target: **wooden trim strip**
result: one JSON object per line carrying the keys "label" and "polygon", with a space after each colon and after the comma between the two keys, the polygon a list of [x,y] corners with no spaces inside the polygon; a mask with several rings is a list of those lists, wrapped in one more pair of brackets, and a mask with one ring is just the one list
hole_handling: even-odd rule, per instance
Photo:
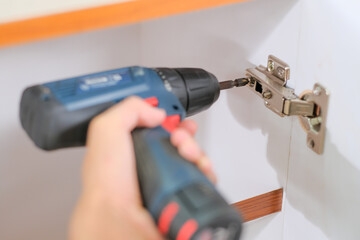
{"label": "wooden trim strip", "polygon": [[279,189],[261,195],[232,204],[241,214],[243,218],[244,222],[250,221],[276,212],[280,212],[282,209],[283,189]]}
{"label": "wooden trim strip", "polygon": [[86,31],[138,22],[150,19],[172,15],[186,12],[228,4],[245,1],[245,0],[163,0],[137,0],[97,7],[41,17],[1,24],[0,25],[0,47],[33,41],[43,39],[57,37]]}

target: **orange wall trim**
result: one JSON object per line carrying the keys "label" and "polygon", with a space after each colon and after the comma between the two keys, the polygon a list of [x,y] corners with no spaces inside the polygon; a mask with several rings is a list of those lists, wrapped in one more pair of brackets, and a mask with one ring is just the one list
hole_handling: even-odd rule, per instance
{"label": "orange wall trim", "polygon": [[240,212],[245,222],[253,220],[274,213],[282,211],[283,189],[279,189],[258,196],[235,203],[232,206]]}
{"label": "orange wall trim", "polygon": [[1,24],[0,25],[0,47],[33,41],[43,39],[57,37],[91,30],[139,22],[145,20],[177,14],[191,11],[244,1],[246,0],[155,0],[138,0],[97,7],[41,17]]}

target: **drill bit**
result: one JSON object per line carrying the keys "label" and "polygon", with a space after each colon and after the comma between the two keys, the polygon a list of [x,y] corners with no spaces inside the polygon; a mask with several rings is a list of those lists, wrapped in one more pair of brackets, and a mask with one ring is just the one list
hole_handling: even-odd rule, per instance
{"label": "drill bit", "polygon": [[247,85],[249,83],[249,79],[247,78],[237,78],[239,79],[224,81],[219,83],[220,85],[220,90],[231,89],[229,88],[237,87],[241,87]]}

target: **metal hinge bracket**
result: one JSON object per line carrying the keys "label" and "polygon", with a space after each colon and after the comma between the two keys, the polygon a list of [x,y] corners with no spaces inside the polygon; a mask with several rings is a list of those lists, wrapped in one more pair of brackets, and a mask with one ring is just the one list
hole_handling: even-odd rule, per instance
{"label": "metal hinge bracket", "polygon": [[246,70],[246,75],[249,79],[248,87],[259,96],[264,99],[265,106],[282,117],[285,116],[298,116],[303,127],[307,134],[307,145],[315,152],[319,154],[323,153],[325,135],[327,111],[328,105],[329,93],[324,87],[317,83],[314,86],[313,90],[307,90],[298,96],[294,93],[294,89],[287,87],[286,84],[290,77],[290,69],[289,65],[274,56],[269,55],[267,65],[266,67],[261,65],[254,68],[250,68]]}

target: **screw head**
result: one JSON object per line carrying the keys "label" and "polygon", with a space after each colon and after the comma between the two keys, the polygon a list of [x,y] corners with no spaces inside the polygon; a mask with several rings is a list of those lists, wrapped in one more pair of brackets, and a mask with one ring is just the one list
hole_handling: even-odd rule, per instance
{"label": "screw head", "polygon": [[275,66],[275,64],[273,60],[268,60],[267,66],[267,70],[270,72],[272,72],[274,70]]}
{"label": "screw head", "polygon": [[321,94],[322,90],[321,88],[317,87],[316,87],[313,92],[316,96],[319,96]]}
{"label": "screw head", "polygon": [[283,67],[278,67],[277,69],[277,73],[279,77],[284,78],[285,73],[285,69],[281,68]]}
{"label": "screw head", "polygon": [[263,98],[267,99],[271,99],[272,97],[272,92],[269,90],[265,91],[264,91],[262,95],[263,95]]}
{"label": "screw head", "polygon": [[307,142],[308,146],[308,147],[313,148],[315,147],[315,143],[313,139],[309,138]]}
{"label": "screw head", "polygon": [[252,78],[250,78],[249,82],[249,86],[252,87],[254,86],[255,82],[256,81]]}
{"label": "screw head", "polygon": [[309,123],[313,126],[321,124],[322,120],[322,119],[319,115],[319,117],[310,118],[309,121]]}

